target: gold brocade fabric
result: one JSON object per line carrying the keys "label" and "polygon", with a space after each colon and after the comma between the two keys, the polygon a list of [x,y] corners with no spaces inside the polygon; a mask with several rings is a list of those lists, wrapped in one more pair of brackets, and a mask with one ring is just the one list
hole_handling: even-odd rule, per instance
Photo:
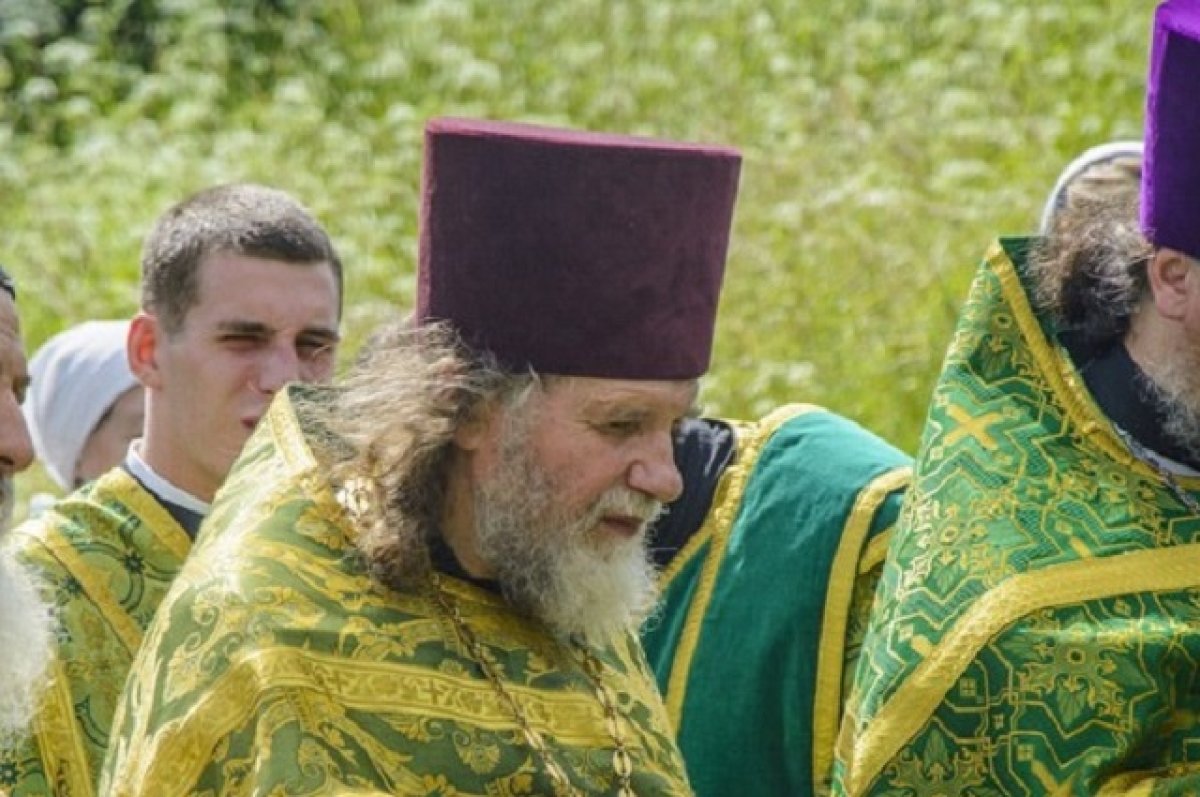
{"label": "gold brocade fabric", "polygon": [[[425,592],[391,592],[367,573],[354,548],[352,527],[330,488],[295,409],[317,393],[296,388],[276,400],[218,497],[205,532],[147,636],[118,711],[114,742],[101,784],[105,795],[222,795],[538,795],[555,793],[541,760],[523,739],[511,711],[462,644],[450,620]],[[448,593],[528,719],[579,792],[589,795],[616,794],[613,743],[592,683],[571,651],[489,592],[445,576],[440,579]],[[632,637],[597,654],[621,718],[623,738],[633,760],[632,786],[639,796],[691,794],[663,707],[639,647]]]}
{"label": "gold brocade fabric", "polygon": [[160,504],[125,471],[117,467],[15,530],[13,542],[17,556],[44,587],[56,610],[59,626],[50,687],[42,699],[30,741],[14,750],[0,750],[0,793],[7,791],[14,797],[83,797],[93,795],[109,739],[109,731],[118,696],[145,629],[191,548],[190,538]]}
{"label": "gold brocade fabric", "polygon": [[[852,795],[983,795],[1200,794],[1200,521],[1151,468],[1133,456],[1094,403],[1069,356],[1029,306],[1022,269],[1028,241],[1006,240],[992,250],[976,278],[934,395],[915,470],[914,483],[891,544],[838,744],[834,793]],[[1195,479],[1179,481],[1194,494],[1200,486]]]}

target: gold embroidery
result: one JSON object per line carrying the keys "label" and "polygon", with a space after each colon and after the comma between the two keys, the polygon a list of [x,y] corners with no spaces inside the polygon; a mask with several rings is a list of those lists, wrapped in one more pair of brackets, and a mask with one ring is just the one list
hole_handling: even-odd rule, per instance
{"label": "gold embroidery", "polygon": [[[72,544],[56,525],[46,524],[47,532],[43,537],[27,537],[30,541],[45,548],[80,585],[85,593],[132,656],[141,644],[142,630],[138,623],[121,608],[120,603],[105,584],[104,573],[86,563]],[[142,488],[131,476],[121,469],[113,469],[102,476],[97,485],[97,490],[122,496],[122,501],[135,515],[156,541],[164,545],[179,562],[185,559],[191,546],[191,540],[170,514]]]}
{"label": "gold embroidery", "polygon": [[[1140,472],[1143,476],[1157,479],[1157,475],[1148,465],[1137,458],[1121,440],[1110,423],[1096,421],[1106,417],[1096,404],[1074,368],[1069,356],[1058,351],[1045,335],[1031,307],[1014,265],[1000,244],[996,242],[985,258],[996,274],[1004,298],[1012,309],[1022,336],[1047,383],[1062,403],[1071,422],[1105,453],[1123,466]],[[1200,477],[1186,477],[1178,479],[1187,489],[1200,490]]]}
{"label": "gold embroidery", "polygon": [[71,797],[90,797],[95,794],[91,780],[87,754],[76,717],[69,682],[61,662],[57,660],[52,665],[51,679],[42,698],[33,724],[44,773],[48,783],[64,783]]}
{"label": "gold embroidery", "polygon": [[814,793],[824,792],[827,788],[827,779],[832,770],[836,737],[841,716],[843,668],[847,625],[856,578],[859,573],[858,560],[876,512],[889,495],[910,485],[912,472],[908,466],[888,471],[872,480],[859,494],[845,524],[832,565],[826,592],[826,602],[821,627],[814,695],[812,744]]}
{"label": "gold embroidery", "polygon": [[952,446],[965,437],[971,437],[982,447],[987,450],[993,450],[997,448],[997,443],[988,432],[988,427],[1001,419],[1000,414],[993,412],[976,415],[972,415],[966,410],[957,406],[951,406],[946,409],[947,414],[958,425],[946,435],[945,446]]}
{"label": "gold embroidery", "polygon": [[860,795],[923,726],[982,647],[1007,626],[1035,610],[1137,592],[1178,590],[1200,586],[1200,543],[1159,549],[1134,551],[1114,556],[1047,566],[1037,571],[1014,575],[978,598],[886,701],[853,745],[852,763],[846,777],[847,794]]}
{"label": "gold embroidery", "polygon": [[887,552],[895,527],[894,525],[882,531],[869,541],[859,561],[858,568],[859,575],[863,575],[870,572],[883,563],[886,558]]}

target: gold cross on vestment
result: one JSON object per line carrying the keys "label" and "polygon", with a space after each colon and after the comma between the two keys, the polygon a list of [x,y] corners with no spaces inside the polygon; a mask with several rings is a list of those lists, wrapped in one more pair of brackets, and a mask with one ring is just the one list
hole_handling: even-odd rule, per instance
{"label": "gold cross on vestment", "polygon": [[1001,414],[997,412],[991,412],[976,416],[970,415],[968,411],[956,405],[952,405],[947,408],[947,414],[959,425],[947,434],[945,445],[953,445],[963,438],[968,436],[976,440],[979,445],[988,450],[997,449],[997,443],[987,431],[988,427],[1002,418]]}

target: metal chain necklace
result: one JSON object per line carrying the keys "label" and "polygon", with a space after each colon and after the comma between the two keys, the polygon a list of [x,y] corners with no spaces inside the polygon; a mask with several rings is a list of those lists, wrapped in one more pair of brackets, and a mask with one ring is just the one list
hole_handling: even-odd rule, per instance
{"label": "metal chain necklace", "polygon": [[1136,457],[1147,464],[1158,475],[1160,479],[1178,500],[1182,503],[1195,515],[1200,517],[1200,502],[1189,492],[1181,486],[1156,453],[1139,442],[1123,429],[1117,427],[1117,432]]}
{"label": "metal chain necklace", "polygon": [[[513,715],[524,741],[539,758],[559,797],[583,797],[582,792],[572,785],[564,769],[553,757],[542,735],[531,725],[525,711],[512,693],[505,685],[504,680],[472,629],[468,626],[457,605],[442,588],[440,576],[434,571],[430,576],[432,598],[451,621],[457,634],[479,666],[501,700]],[[603,682],[603,666],[582,643],[573,642],[571,646],[581,657],[581,668],[591,684],[604,713],[606,730],[614,744],[612,763],[618,786],[617,797],[637,797],[631,785],[632,759],[626,747],[615,700]]]}

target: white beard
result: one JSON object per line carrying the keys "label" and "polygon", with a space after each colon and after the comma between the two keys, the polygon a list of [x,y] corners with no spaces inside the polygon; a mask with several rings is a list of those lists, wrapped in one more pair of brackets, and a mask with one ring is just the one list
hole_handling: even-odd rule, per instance
{"label": "white beard", "polygon": [[[662,508],[659,502],[623,487],[613,488],[582,513],[572,513],[555,501],[558,492],[554,478],[534,461],[521,430],[509,428],[501,445],[501,460],[494,475],[478,487],[475,499],[476,542],[481,557],[492,567],[506,599],[517,608],[541,620],[560,638],[579,637],[590,645],[601,646],[636,628],[654,607],[657,599],[656,573],[647,552],[646,529]],[[630,538],[596,538],[591,532],[608,512],[644,518],[641,532]]]}
{"label": "white beard", "polygon": [[[39,594],[33,580],[8,549],[0,546],[0,673],[4,674],[0,682],[0,749],[12,748],[26,736],[41,692],[45,685],[45,678],[52,653],[52,613]],[[4,479],[2,487],[4,494],[0,511],[3,515],[0,537],[7,533],[13,498],[11,479]]]}

